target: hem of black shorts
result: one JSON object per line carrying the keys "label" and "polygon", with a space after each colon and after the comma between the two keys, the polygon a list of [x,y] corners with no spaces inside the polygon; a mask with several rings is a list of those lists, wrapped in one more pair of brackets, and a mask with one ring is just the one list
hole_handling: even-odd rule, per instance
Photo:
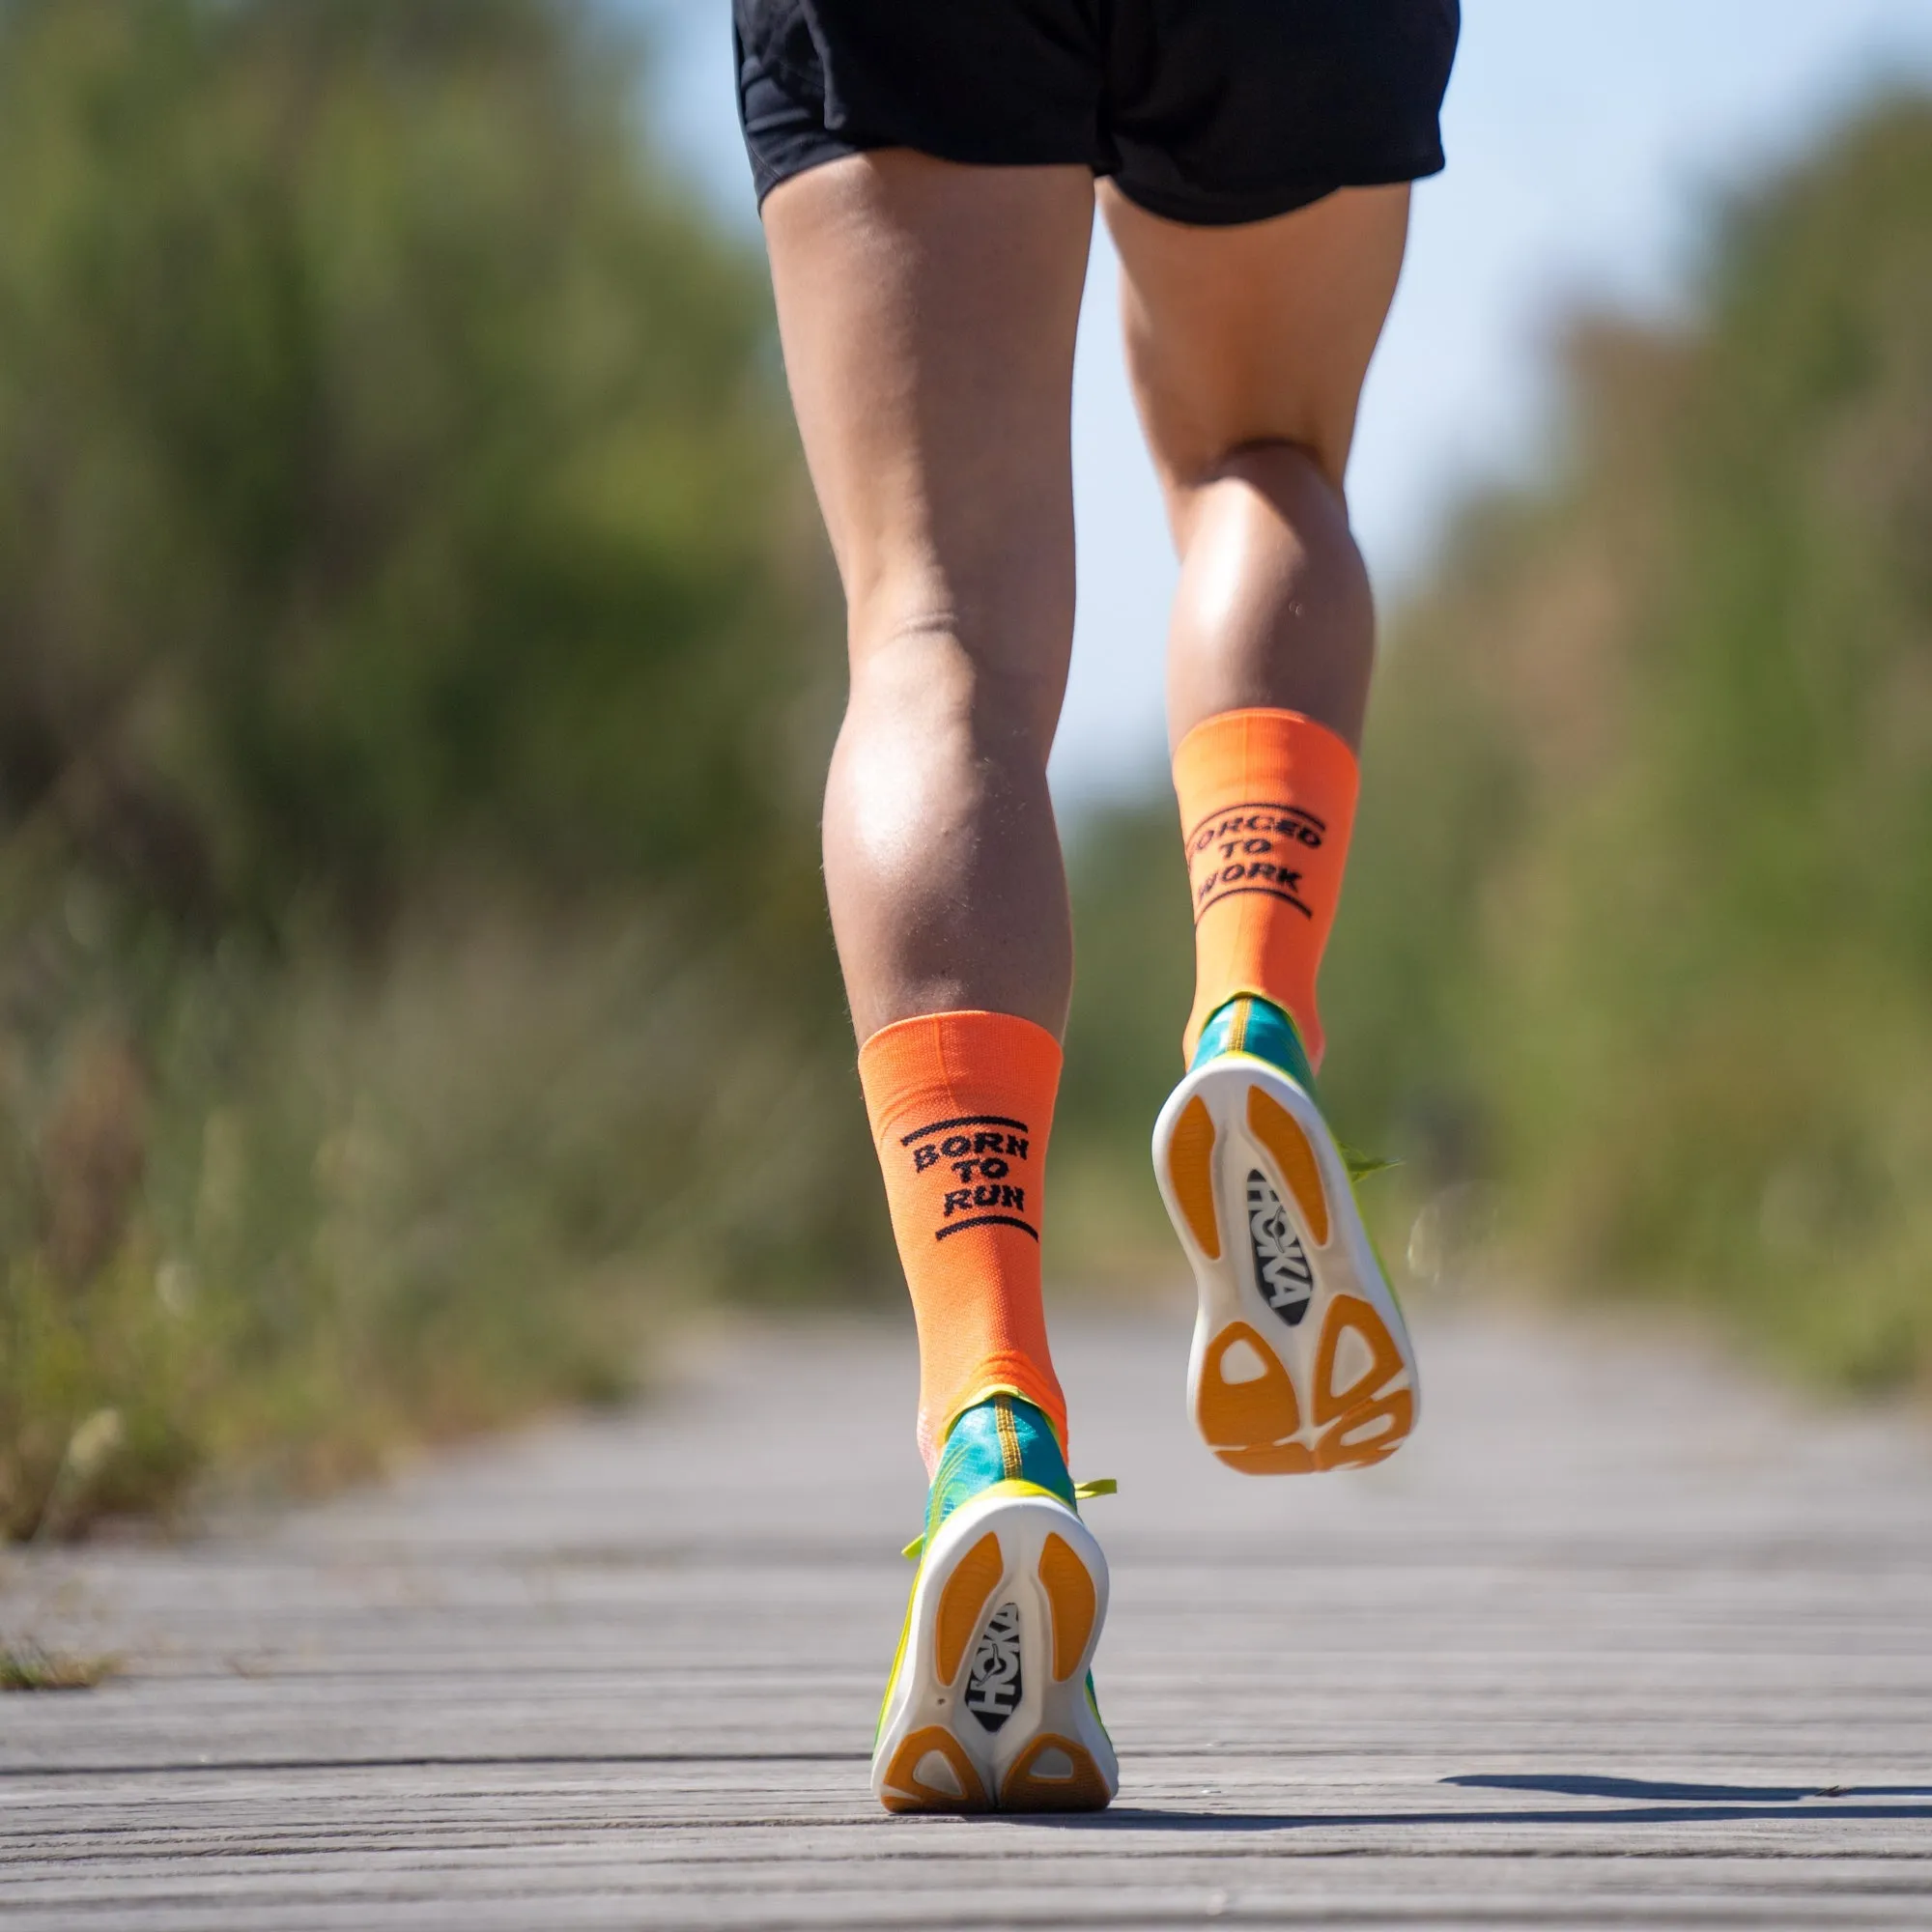
{"label": "hem of black shorts", "polygon": [[761,211],[764,202],[775,188],[819,167],[866,151],[878,144],[825,138],[805,157],[789,164],[774,166],[753,149],[750,154],[757,207]]}
{"label": "hem of black shorts", "polygon": [[[1190,226],[1237,226],[1271,219],[1308,206],[1344,187],[1365,187],[1417,181],[1442,171],[1446,163],[1439,149],[1431,156],[1378,168],[1350,169],[1343,178],[1318,185],[1304,184],[1247,194],[1172,192],[1134,184],[1116,174],[1108,176],[1127,199],[1155,215]],[[961,166],[1053,166],[1085,164],[1073,157],[1015,160],[947,153],[899,139],[823,135],[810,156],[794,166],[774,168],[753,150],[751,156],[757,209],[776,187],[820,166],[863,153],[900,147]]]}
{"label": "hem of black shorts", "polygon": [[889,136],[872,138],[844,133],[823,133],[814,140],[810,154],[793,164],[775,167],[753,147],[750,154],[758,208],[776,186],[827,163],[859,154],[899,148],[957,166],[1016,167],[1092,166],[1086,156],[1056,153],[1019,156],[967,152],[955,147],[951,153],[938,147]]}
{"label": "hem of black shorts", "polygon": [[1350,169],[1337,179],[1319,184],[1301,184],[1244,194],[1179,191],[1149,187],[1117,175],[1111,177],[1119,190],[1135,205],[1159,217],[1193,226],[1239,226],[1275,218],[1314,204],[1341,188],[1379,186],[1413,182],[1442,171],[1445,163],[1439,149],[1433,156],[1375,168]]}

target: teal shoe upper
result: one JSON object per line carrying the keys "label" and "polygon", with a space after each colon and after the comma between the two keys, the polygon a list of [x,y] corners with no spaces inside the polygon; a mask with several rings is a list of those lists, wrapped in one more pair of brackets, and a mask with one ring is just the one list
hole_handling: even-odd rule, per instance
{"label": "teal shoe upper", "polygon": [[1060,1444],[1044,1415],[1036,1406],[1012,1394],[999,1393],[962,1412],[950,1430],[930,1488],[924,1531],[928,1545],[950,1514],[995,1483],[1016,1479],[1034,1484],[1076,1509],[1075,1491]]}
{"label": "teal shoe upper", "polygon": [[1189,1071],[1223,1054],[1242,1051],[1269,1062],[1313,1095],[1316,1091],[1314,1073],[1293,1019],[1278,1006],[1255,996],[1239,995],[1218,1007],[1203,1028]]}

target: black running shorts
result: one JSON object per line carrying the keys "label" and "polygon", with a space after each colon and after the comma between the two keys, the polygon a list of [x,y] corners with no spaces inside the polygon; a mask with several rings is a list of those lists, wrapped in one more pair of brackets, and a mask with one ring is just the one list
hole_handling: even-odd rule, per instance
{"label": "black running shorts", "polygon": [[1280,214],[1341,187],[1410,181],[1442,168],[1438,115],[1460,28],[1459,0],[733,0],[742,119],[760,202],[776,185],[819,163],[876,147],[904,146],[952,161],[981,164],[1085,164],[1153,213],[1195,224],[1233,224]]}

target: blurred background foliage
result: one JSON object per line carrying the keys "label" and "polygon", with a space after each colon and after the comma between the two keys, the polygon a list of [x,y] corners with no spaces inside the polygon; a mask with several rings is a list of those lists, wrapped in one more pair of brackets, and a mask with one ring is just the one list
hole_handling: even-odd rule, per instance
{"label": "blurred background foliage", "polygon": [[[653,156],[633,47],[595,8],[530,0],[0,0],[0,1527],[15,1536],[74,1534],[105,1511],[167,1510],[211,1482],[298,1489],[369,1469],[398,1445],[625,1388],[654,1337],[696,1297],[897,1296],[819,891],[815,800],[839,697],[838,602],[785,407],[762,268]],[[1813,1375],[1873,1387],[1932,1372],[1932,105],[1878,107],[1754,201],[1715,216],[1697,312],[1672,332],[1586,319],[1570,335],[1568,441],[1536,485],[1469,501],[1434,578],[1390,621],[1352,878],[1324,982],[1331,1103],[1349,1139],[1406,1157],[1376,1209],[1409,1282],[1481,1274],[1710,1304]],[[1082,959],[1056,1152],[1050,1271],[1113,1292],[1177,1272],[1144,1150],[1175,1067],[1191,967],[1174,808],[1157,774],[1146,797],[1069,828]]]}
{"label": "blurred background foliage", "polygon": [[783,401],[761,261],[713,232],[650,159],[633,50],[585,11],[525,0],[7,0],[0,8],[0,1523],[22,1535],[105,1508],[159,1505],[205,1467],[321,1481],[367,1464],[392,1442],[623,1385],[646,1330],[679,1296],[720,1288],[781,1297],[883,1263],[843,1019],[818,890],[814,798],[838,706],[836,598]]}

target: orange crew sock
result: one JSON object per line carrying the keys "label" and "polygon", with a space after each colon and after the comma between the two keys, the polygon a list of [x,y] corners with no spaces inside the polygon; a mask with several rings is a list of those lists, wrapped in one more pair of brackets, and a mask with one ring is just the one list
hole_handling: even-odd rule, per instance
{"label": "orange crew sock", "polygon": [[921,1361],[919,1446],[930,1473],[954,1417],[996,1391],[1012,1392],[1044,1411],[1065,1448],[1066,1407],[1049,1354],[1043,1311],[1039,1240],[1046,1151],[1062,1062],[1061,1048],[1051,1034],[1017,1015],[959,1010],[913,1018],[885,1028],[863,1043],[859,1070],[917,1322]]}
{"label": "orange crew sock", "polygon": [[1180,741],[1174,761],[1196,923],[1197,993],[1184,1037],[1183,1055],[1191,1060],[1203,1027],[1217,1009],[1239,993],[1264,997],[1291,1013],[1313,1065],[1320,1065],[1323,1041],[1316,1002],[1317,976],[1339,898],[1358,787],[1357,759],[1348,744],[1328,728],[1292,710],[1254,708],[1216,714],[1198,724]]}

